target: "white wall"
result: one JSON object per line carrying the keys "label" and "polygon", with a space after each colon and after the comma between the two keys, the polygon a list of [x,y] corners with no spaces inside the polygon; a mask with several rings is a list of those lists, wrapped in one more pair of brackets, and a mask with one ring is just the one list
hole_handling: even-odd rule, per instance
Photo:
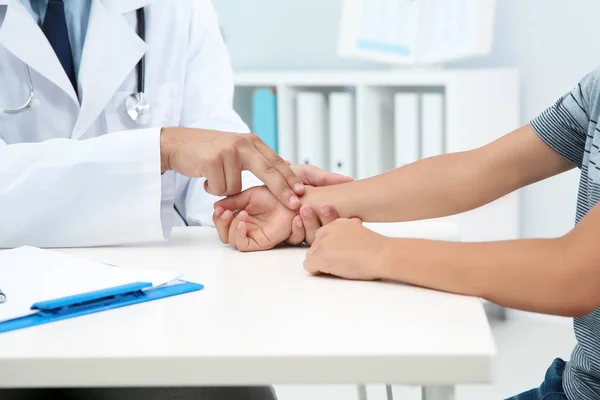
{"label": "white wall", "polygon": [[[452,65],[451,67],[477,67],[516,66],[521,69],[522,78],[521,99],[521,118],[524,123],[555,101],[557,97],[575,85],[580,77],[600,63],[600,41],[599,28],[600,2],[593,0],[498,0],[495,41],[492,52],[488,57]],[[234,68],[238,70],[285,68],[339,68],[380,67],[376,65],[340,59],[336,56],[337,28],[342,0],[214,0],[228,43]],[[574,171],[526,189],[523,194],[522,233],[523,237],[544,237],[560,235],[570,229],[573,224],[578,174]]]}

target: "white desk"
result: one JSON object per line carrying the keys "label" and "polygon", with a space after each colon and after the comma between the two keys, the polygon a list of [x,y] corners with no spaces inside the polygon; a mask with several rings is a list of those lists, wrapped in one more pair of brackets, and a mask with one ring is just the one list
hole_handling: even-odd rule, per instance
{"label": "white desk", "polygon": [[[212,228],[186,228],[175,231],[172,242],[149,246],[64,250],[94,260],[135,268],[165,268],[177,270],[207,286],[202,291],[0,335],[0,387],[51,387],[258,384],[297,384],[378,383],[426,385],[431,398],[453,399],[453,384],[483,383],[491,381],[495,347],[490,329],[480,300],[392,283],[343,281],[338,279],[310,276],[302,267],[306,248],[281,249],[257,253],[240,253],[221,245]],[[407,231],[419,237],[419,228]]]}

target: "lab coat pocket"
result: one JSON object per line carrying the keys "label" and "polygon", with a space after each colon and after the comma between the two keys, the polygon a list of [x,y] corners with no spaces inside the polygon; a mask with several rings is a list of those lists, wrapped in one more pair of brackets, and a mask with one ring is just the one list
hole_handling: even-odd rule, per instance
{"label": "lab coat pocket", "polygon": [[179,115],[177,104],[178,89],[176,83],[167,83],[161,85],[147,88],[145,95],[147,100],[150,105],[152,114],[151,122],[145,126],[140,126],[129,117],[125,106],[127,98],[132,95],[132,91],[121,91],[117,92],[107,107],[105,111],[106,124],[108,133],[126,130],[130,130],[144,128],[174,126],[178,125]]}

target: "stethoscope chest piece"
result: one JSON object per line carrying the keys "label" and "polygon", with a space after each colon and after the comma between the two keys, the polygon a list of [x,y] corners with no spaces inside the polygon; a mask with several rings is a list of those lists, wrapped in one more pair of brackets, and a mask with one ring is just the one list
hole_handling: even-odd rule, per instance
{"label": "stethoscope chest piece", "polygon": [[[145,97],[145,54],[137,64],[137,92],[129,96],[125,101],[126,112],[131,119],[139,125],[147,125],[151,123],[152,119],[152,109],[150,104]],[[16,107],[6,108],[0,106],[0,115],[12,115],[21,113],[29,109],[39,106],[39,102],[36,98],[32,79],[28,65],[24,64],[26,80],[29,90],[29,96],[25,103]],[[145,41],[145,14],[143,6],[136,11],[137,21],[137,29],[140,40]]]}
{"label": "stethoscope chest piece", "polygon": [[131,119],[139,125],[147,125],[151,122],[152,118],[152,110],[150,104],[146,99],[143,92],[139,92],[131,95],[127,97],[125,104],[127,114]]}

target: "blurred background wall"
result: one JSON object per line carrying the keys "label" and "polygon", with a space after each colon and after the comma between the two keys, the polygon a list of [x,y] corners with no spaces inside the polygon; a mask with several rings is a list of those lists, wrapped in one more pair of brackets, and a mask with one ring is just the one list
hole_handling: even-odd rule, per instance
{"label": "blurred background wall", "polygon": [[[519,67],[521,75],[521,122],[525,123],[555,101],[558,96],[571,89],[581,77],[600,63],[600,36],[597,28],[600,24],[600,1],[593,0],[497,0],[497,9],[494,42],[491,54],[486,57],[448,65],[449,68],[468,67]],[[336,55],[338,25],[342,0],[213,0],[217,9],[235,70],[329,68],[333,69],[382,68],[380,65],[342,59]],[[549,237],[563,234],[573,227],[578,171],[571,172],[525,189],[522,196],[521,233],[523,237]]]}

